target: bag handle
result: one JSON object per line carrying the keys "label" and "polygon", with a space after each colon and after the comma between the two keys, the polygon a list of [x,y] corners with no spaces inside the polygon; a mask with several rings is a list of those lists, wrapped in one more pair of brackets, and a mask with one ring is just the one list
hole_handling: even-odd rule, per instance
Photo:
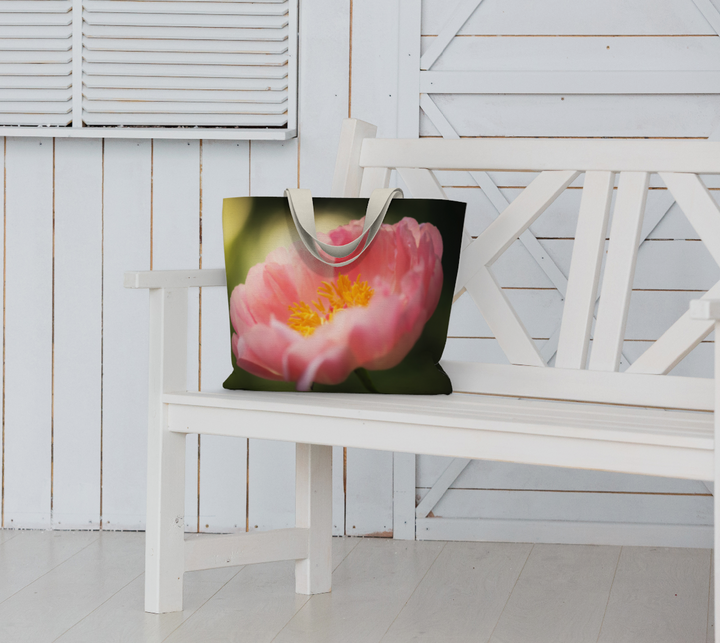
{"label": "bag handle", "polygon": [[[393,198],[403,198],[403,192],[398,188],[383,188],[374,190],[369,199],[362,233],[358,238],[347,244],[340,246],[329,245],[317,239],[311,191],[306,189],[286,189],[284,194],[288,200],[290,211],[299,236],[306,248],[315,258],[329,266],[338,267],[345,266],[353,262],[361,256],[373,240],[380,228]],[[337,259],[345,259],[355,251],[364,239],[364,244],[360,252],[357,256],[343,262],[330,262],[321,255],[319,249]]]}

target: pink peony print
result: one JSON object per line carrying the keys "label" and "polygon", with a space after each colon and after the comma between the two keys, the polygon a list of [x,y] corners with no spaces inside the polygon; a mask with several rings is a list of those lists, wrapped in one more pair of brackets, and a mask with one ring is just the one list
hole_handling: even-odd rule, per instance
{"label": "pink peony print", "polygon": [[[397,366],[408,353],[420,336],[426,323],[436,309],[442,289],[442,237],[435,226],[406,217],[394,225],[384,224],[363,256],[348,266],[333,268],[313,259],[300,244],[271,251],[263,262],[250,268],[245,284],[238,285],[231,294],[230,313],[233,327],[232,348],[238,367],[263,378],[296,382],[297,390],[308,391],[313,383],[340,384],[356,369],[382,370]],[[334,245],[346,244],[361,235],[363,220],[358,220],[332,230],[323,240]]]}

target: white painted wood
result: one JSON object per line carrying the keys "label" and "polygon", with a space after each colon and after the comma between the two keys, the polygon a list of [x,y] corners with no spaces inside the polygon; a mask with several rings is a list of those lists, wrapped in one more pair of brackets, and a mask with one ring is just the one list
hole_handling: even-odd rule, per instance
{"label": "white painted wood", "polygon": [[419,519],[426,518],[451,485],[458,477],[471,461],[469,459],[461,458],[454,458],[419,504],[416,509],[416,517]]}
{"label": "white painted wood", "polygon": [[125,288],[171,288],[215,286],[226,286],[226,281],[224,268],[213,268],[215,269],[193,270],[157,270],[134,272],[125,272]]}
{"label": "white painted wood", "polygon": [[7,532],[16,536],[0,543],[0,601],[4,601],[74,556],[99,538],[98,532],[89,531],[55,532],[44,530],[23,530],[25,531]]}
{"label": "white painted wood", "polygon": [[[345,406],[325,408],[326,415],[297,413],[305,403],[289,398],[283,404],[279,395],[273,396],[273,408],[262,410],[252,409],[260,400],[253,396],[204,395],[164,395],[170,405],[169,418],[171,430],[192,433],[208,431],[218,435],[260,435],[260,430],[252,427],[238,429],[238,403],[247,422],[263,426],[264,436],[284,441],[292,434],[313,443],[373,448],[394,451],[403,448],[416,453],[549,465],[708,480],[713,478],[709,417],[704,414],[689,416],[685,413],[658,412],[648,420],[643,412],[626,414],[627,408],[612,422],[605,416],[587,416],[573,405],[571,416],[559,419],[557,403],[512,400],[512,410],[505,413],[492,408],[508,401],[487,403],[473,400],[462,418],[456,413],[434,416],[446,402],[434,401],[405,410],[389,407],[371,411],[352,407],[352,400],[340,398],[333,403]],[[352,527],[351,505],[348,501],[348,530]],[[350,467],[348,473],[348,493],[352,492]],[[191,400],[212,408],[188,405]],[[694,428],[688,429],[688,417],[692,417]],[[544,415],[549,418],[546,424],[539,421]],[[463,403],[457,397],[452,406]],[[392,524],[392,511],[387,522]],[[398,423],[397,412],[403,420]]]}
{"label": "white painted wood", "polygon": [[454,11],[443,26],[433,43],[423,55],[420,61],[420,69],[427,70],[431,68],[470,17],[476,10],[482,2],[482,0],[465,0],[457,5]]}
{"label": "white painted wood", "polygon": [[[131,130],[119,127],[114,129],[104,128],[101,136],[106,139],[126,138],[135,139],[203,139],[208,137],[208,129],[168,128],[160,128],[144,127]],[[213,130],[212,140],[276,140],[283,141],[291,139],[297,136],[297,129],[234,129],[218,129]],[[98,134],[95,128],[58,128],[51,131],[55,138],[97,138]],[[42,137],[47,136],[48,131],[37,127],[6,127],[0,126],[0,132],[3,136]]]}
{"label": "white painted wood", "polygon": [[[53,527],[63,529],[98,529],[100,524],[101,488],[100,484],[102,413],[101,387],[102,349],[102,234],[103,224],[102,189],[102,142],[98,140],[77,141],[57,140],[55,144],[56,185],[55,189],[54,368],[53,441]],[[85,251],[77,253],[77,244],[81,244]]]}
{"label": "white painted wood", "polygon": [[695,5],[716,32],[720,35],[720,14],[715,6],[708,0],[693,0]]}
{"label": "white painted wood", "polygon": [[145,571],[145,612],[161,613],[182,610],[184,562],[185,451],[185,437],[170,432],[167,420],[167,409],[162,400],[162,392],[186,388],[187,306],[187,290],[156,289],[150,292],[150,365],[149,386],[147,504]]}
{"label": "white painted wood", "polygon": [[[542,367],[547,365],[527,331],[508,301],[503,291],[498,284],[496,279],[488,268],[481,268],[464,286],[480,310],[510,363]],[[463,260],[473,251],[472,244],[463,254]]]}
{"label": "white painted wood", "polygon": [[290,560],[307,557],[308,552],[309,530],[297,528],[265,532],[225,535],[204,535],[196,537],[188,537],[185,541],[184,550],[185,554],[184,563],[186,572],[200,570],[282,560]]}
{"label": "white painted wood", "polygon": [[332,536],[344,536],[345,532],[345,449],[342,447],[333,447],[332,464],[333,506],[332,519],[333,525]]}
{"label": "white painted wood", "polygon": [[564,307],[555,367],[581,369],[585,367],[604,247],[614,176],[611,172],[592,172],[586,176],[578,224],[573,251],[573,256]]}
{"label": "white painted wood", "polygon": [[[311,639],[317,641],[328,641],[345,640],[349,642],[380,640],[445,545],[441,543],[411,543],[381,539],[363,539],[337,569],[334,575],[334,588],[329,600],[312,599],[312,609],[301,609],[276,638],[279,643]],[[384,591],[373,591],[374,579],[380,575],[394,580]],[[403,553],[411,547],[413,551],[412,563]]]}
{"label": "white painted wood", "polygon": [[689,313],[692,319],[699,320],[708,320],[717,321],[720,317],[720,300],[716,299],[703,299],[691,301]]}
{"label": "white painted wood", "polygon": [[363,172],[358,163],[363,141],[367,138],[371,138],[375,136],[377,128],[371,124],[355,119],[344,119],[342,127],[331,191],[333,195],[355,196],[359,195]]}
{"label": "white painted wood", "polygon": [[629,140],[625,141],[595,140],[541,140],[516,138],[512,139],[484,139],[447,141],[435,139],[403,141],[402,146],[388,139],[375,139],[364,142],[359,164],[364,167],[423,167],[433,169],[502,170],[520,170],[561,171],[569,166],[585,171],[646,172],[691,172],[707,174],[720,174],[720,162],[716,157],[720,143],[701,141]]}
{"label": "white painted wood", "polygon": [[330,592],[331,586],[332,565],[331,556],[332,522],[332,449],[328,446],[303,444],[296,445],[296,528],[307,529],[308,542],[305,556],[292,556],[297,559],[295,571],[296,579],[296,592],[300,594],[318,594]]}
{"label": "white painted wood", "polygon": [[5,241],[5,287],[4,490],[4,527],[51,528],[52,351],[52,284],[53,214],[52,192],[53,178],[53,141],[47,138],[34,140],[7,138],[6,142]]}
{"label": "white painted wood", "polygon": [[243,568],[222,568],[189,574],[186,581],[183,611],[158,615],[144,613],[143,604],[143,576],[139,577],[127,585],[69,629],[57,640],[63,643],[93,643],[100,634],[109,643],[122,643],[123,638],[143,638],[149,643],[161,642],[191,617],[229,581]]}
{"label": "white painted wood", "polygon": [[[215,436],[201,436],[200,441],[200,507],[200,532],[230,532],[245,531],[247,514],[246,498],[247,486],[247,440],[243,438],[226,438]],[[201,173],[202,199],[202,255],[203,275],[215,270],[221,278],[221,283],[225,285],[224,256],[221,213],[223,197],[247,196],[249,192],[249,156],[248,143],[228,141],[203,141]],[[201,288],[201,336],[200,373],[202,390],[219,389],[232,370],[232,365],[228,316],[228,300],[226,288]]]}
{"label": "white painted wood", "polygon": [[415,498],[416,476],[416,454],[404,453],[393,453],[393,539],[415,540]]}
{"label": "white painted wood", "polygon": [[[458,271],[456,291],[463,286],[483,267],[488,266],[495,262],[509,247],[547,208],[567,186],[577,177],[578,173],[571,171],[543,172],[506,208],[498,218],[489,225],[482,235],[469,246],[463,254],[463,259]],[[447,141],[448,145],[465,141]]]}
{"label": "white painted wood", "polygon": [[448,543],[438,557],[382,640],[385,643],[397,643],[421,640],[439,640],[457,643],[470,640],[488,640],[511,593],[532,546],[527,544],[494,543],[481,545],[468,543]]}
{"label": "white painted wood", "polygon": [[661,408],[683,408],[708,411],[713,410],[712,383],[706,378],[688,378],[669,376],[660,377],[656,375],[585,371],[580,373],[570,369],[553,368],[546,372],[531,368],[498,364],[477,364],[443,361],[443,366],[455,383],[455,390],[464,392],[539,398],[584,401],[612,404],[636,404]]}
{"label": "white painted wood", "polygon": [[[346,516],[346,534],[350,536],[364,536],[391,537],[393,528],[393,454],[385,451],[379,452],[373,451],[371,445],[365,445],[353,440],[345,440],[338,443],[348,447],[347,453]],[[413,447],[398,444],[398,450],[414,452]]]}
{"label": "white painted wood", "polygon": [[[200,266],[200,192],[199,177],[200,157],[198,141],[176,141],[161,140],[153,142],[152,245],[153,269],[165,270],[182,269],[191,266]],[[199,448],[197,436],[188,436],[186,441],[185,526],[186,531],[198,531],[198,511],[199,499],[198,480]],[[187,356],[187,389],[197,391],[200,383],[199,352],[199,299],[198,290],[187,291],[188,300]]]}
{"label": "white painted wood", "polygon": [[678,173],[661,173],[660,175],[680,207],[716,262],[720,265],[720,225],[718,221],[720,210],[705,185],[697,175]]}
{"label": "white painted wood", "polygon": [[415,198],[440,199],[446,199],[448,198],[437,179],[431,171],[426,169],[404,168],[399,168],[398,173],[407,187],[410,191],[410,196]]}
{"label": "white painted wood", "polygon": [[363,171],[363,176],[360,188],[359,196],[369,198],[374,189],[389,187],[390,175],[390,170],[387,168],[368,168]]}
{"label": "white painted wood", "polygon": [[621,548],[606,547],[568,546],[561,548],[550,545],[535,545],[526,562],[504,610],[490,639],[492,643],[503,641],[512,642],[532,639],[538,643],[565,641],[587,642],[596,641],[603,621],[604,607],[611,590],[614,575]]}
{"label": "white painted wood", "polygon": [[[514,5],[510,11],[506,6],[492,4],[482,5],[480,9],[465,25],[459,34],[506,35],[521,35],[525,34],[554,36],[559,35],[635,35],[673,34],[678,35],[703,34],[716,35],[716,33],[689,0],[671,0],[664,3],[662,12],[656,10],[658,5],[650,0],[612,1],[602,6],[592,5],[581,9],[570,0],[560,0],[547,7],[541,7],[529,0],[524,0]],[[423,34],[437,34],[447,18],[447,4],[441,0],[425,0],[423,7]]]}
{"label": "white painted wood", "polygon": [[[53,641],[142,573],[142,536],[138,534],[106,533],[99,536],[95,534],[90,544],[0,604],[0,636],[6,640]],[[73,534],[61,534],[65,538]]]}
{"label": "white painted wood", "polygon": [[[418,105],[420,91],[419,87],[420,79],[420,41],[418,37],[421,27],[422,4],[421,0],[399,0],[398,7],[399,14],[398,25],[399,30],[398,37],[397,126],[396,137],[416,139],[419,135],[420,112]],[[413,164],[401,164],[402,167],[418,167]]]}
{"label": "white painted wood", "polygon": [[145,521],[147,418],[147,402],[148,300],[143,294],[127,291],[122,286],[122,274],[129,268],[147,270],[150,266],[150,235],[151,151],[149,141],[107,141],[104,145],[104,167],[103,324],[103,455],[102,522],[105,529],[142,529]]}
{"label": "white painted wood", "polygon": [[[720,565],[717,555],[713,554],[713,561],[712,565],[714,596],[714,617],[713,624],[717,623],[720,619],[720,591],[716,585],[718,577],[720,576]],[[714,358],[715,373],[720,372],[720,342],[716,342],[714,349]],[[716,445],[720,434],[720,418],[716,411],[714,425],[714,435]],[[720,551],[720,531],[716,527],[714,534],[713,551]],[[720,385],[716,376],[715,390],[716,410],[720,397]],[[720,499],[717,494],[714,494],[714,515],[718,515]],[[720,469],[720,459],[716,454],[714,466],[716,474]],[[716,336],[720,328],[720,322],[715,319],[715,328]],[[715,635],[715,639],[716,643],[720,635],[716,628]]]}
{"label": "white painted wood", "polygon": [[598,318],[593,337],[593,346],[589,366],[590,370],[616,371],[619,366],[637,258],[637,254],[649,180],[649,174],[645,172],[631,173],[621,173],[619,191],[610,232],[610,241],[598,312]]}
{"label": "white painted wood", "polygon": [[720,73],[713,71],[516,71],[425,71],[420,73],[420,92],[435,94],[471,94],[475,95],[494,94],[545,95],[568,94],[580,95],[645,94],[682,94],[689,95],[718,93],[717,85]]}
{"label": "white painted wood", "polygon": [[702,642],[706,641],[708,591],[711,550],[676,549],[669,551],[660,549],[624,547],[620,556],[598,641],[605,643],[610,641],[667,642],[680,640]]}

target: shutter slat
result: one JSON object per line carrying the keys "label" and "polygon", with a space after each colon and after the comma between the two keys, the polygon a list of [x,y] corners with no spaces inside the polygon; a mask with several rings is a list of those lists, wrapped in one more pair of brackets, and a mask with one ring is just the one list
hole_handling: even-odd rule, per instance
{"label": "shutter slat", "polygon": [[243,2],[196,2],[192,1],[182,2],[145,1],[141,2],[117,0],[89,0],[84,3],[85,10],[94,13],[164,13],[170,11],[174,13],[213,15],[217,14],[230,15],[261,15],[270,16],[286,15],[288,11],[288,4],[286,0],[273,3]]}
{"label": "shutter slat", "polygon": [[[195,28],[212,27],[252,29],[279,29],[288,25],[287,16],[209,15],[167,13],[163,14],[129,13],[93,13],[85,11],[83,15],[84,21],[89,25],[109,25],[138,27],[147,26],[164,28],[169,27],[186,27]],[[53,22],[47,24],[61,24]]]}
{"label": "shutter slat", "polygon": [[3,20],[0,23],[0,38],[7,39],[42,39],[47,38],[49,39],[56,38],[60,39],[71,38],[72,34],[72,25],[62,26],[32,25],[28,26],[8,25],[8,27]]}
{"label": "shutter slat", "polygon": [[183,126],[236,127],[281,127],[287,124],[287,115],[258,115],[252,114],[242,115],[206,114],[202,113],[190,114],[162,114],[157,116],[141,114],[94,114],[85,112],[84,121],[90,125],[125,125],[148,126],[165,126],[172,125]]}
{"label": "shutter slat", "polygon": [[[176,40],[124,39],[84,37],[83,42],[86,52],[101,51],[121,51],[164,52],[191,52],[241,54],[285,54],[288,50],[287,40],[277,41],[249,41],[197,40]],[[0,49],[2,49],[2,42],[0,42]]]}
{"label": "shutter slat", "polygon": [[40,125],[57,126],[67,126],[71,120],[69,112],[57,114],[53,113],[38,114],[21,112],[22,113],[4,113],[0,114],[0,121],[3,125],[20,126],[36,126]]}
{"label": "shutter slat", "polygon": [[15,75],[22,76],[69,76],[72,71],[72,63],[62,64],[21,64],[0,64],[0,76],[11,76]]}
{"label": "shutter slat", "polygon": [[275,79],[258,78],[252,79],[220,78],[182,78],[160,77],[128,77],[106,76],[86,76],[82,79],[85,88],[119,88],[128,90],[152,88],[180,90],[191,89],[214,90],[251,90],[260,91],[269,90],[278,91],[288,89],[287,78]]}
{"label": "shutter slat", "polygon": [[0,3],[0,13],[30,13],[34,14],[47,13],[69,13],[72,9],[72,3],[65,0],[44,0],[40,2],[33,0],[22,1],[18,0],[2,0]]}
{"label": "shutter slat", "polygon": [[3,13],[0,22],[5,26],[70,26],[72,23],[72,13]]}
{"label": "shutter slat", "polygon": [[72,62],[72,54],[69,48],[67,51],[31,51],[27,50],[15,51],[0,50],[0,64],[28,63],[37,64],[66,64]]}
{"label": "shutter slat", "polygon": [[122,64],[86,63],[84,67],[86,75],[148,76],[167,77],[201,77],[254,78],[268,78],[275,79],[287,77],[287,67],[268,67],[236,65],[232,66],[210,65],[182,65]]}
{"label": "shutter slat", "polygon": [[30,76],[1,76],[2,72],[0,69],[0,87],[4,89],[71,89],[72,85],[70,75],[63,76],[49,77],[38,76],[34,77]]}
{"label": "shutter slat", "polygon": [[[283,54],[241,54],[190,52],[123,52],[119,51],[93,52],[86,51],[84,58],[90,63],[162,64],[183,65],[236,65],[259,66],[274,66],[278,67],[287,65],[287,56]],[[0,63],[4,60],[0,52]]]}
{"label": "shutter slat", "polygon": [[[228,102],[266,103],[271,104],[286,102],[288,98],[287,91],[222,90],[182,89],[183,90],[150,88],[143,89],[86,88],[83,95],[91,100],[118,101],[128,100],[139,101],[155,101],[159,102],[180,101],[206,102],[210,103],[219,101]],[[2,90],[0,90],[0,98],[2,95]]]}
{"label": "shutter slat", "polygon": [[24,88],[8,88],[0,88],[0,103],[5,102],[26,102],[31,101],[42,102],[40,101],[48,102],[55,101],[60,102],[72,100],[72,91],[70,87],[56,89],[43,87],[38,89]]}
{"label": "shutter slat", "polygon": [[115,113],[154,114],[191,114],[200,111],[207,114],[284,114],[287,110],[285,102],[277,104],[265,103],[246,103],[234,102],[230,103],[220,102],[205,103],[176,101],[106,101],[97,100],[86,103],[85,110],[90,113]]}
{"label": "shutter slat", "polygon": [[85,25],[84,34],[91,37],[106,38],[151,39],[159,39],[216,40],[243,40],[258,41],[262,40],[277,41],[287,40],[288,34],[287,27],[280,29],[211,28],[202,29],[187,27],[129,27],[110,25]]}
{"label": "shutter slat", "polygon": [[47,38],[43,39],[21,39],[9,38],[0,40],[0,51],[32,51],[36,52],[53,51],[71,51],[72,47],[72,43],[70,39],[51,39]]}

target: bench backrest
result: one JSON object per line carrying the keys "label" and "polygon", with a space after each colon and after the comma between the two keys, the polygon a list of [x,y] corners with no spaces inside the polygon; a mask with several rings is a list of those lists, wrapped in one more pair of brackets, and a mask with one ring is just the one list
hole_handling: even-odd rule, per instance
{"label": "bench backrest", "polygon": [[[712,322],[691,320],[686,312],[623,373],[618,373],[651,173],[657,172],[716,262],[720,263],[720,210],[698,174],[720,174],[720,143],[706,141],[563,139],[376,139],[374,126],[348,118],[343,127],[332,193],[344,196],[367,196],[377,187],[388,187],[391,170],[396,170],[414,198],[447,198],[433,170],[468,170],[483,190],[498,190],[487,175],[488,171],[537,171],[541,172],[475,240],[466,234],[457,282],[456,296],[466,291],[476,304],[512,366],[442,362],[452,377],[456,391],[705,410],[713,410],[712,382],[704,378],[663,377],[712,331]],[[584,174],[582,196],[553,370],[548,365],[491,272],[494,263],[574,180]],[[610,230],[608,225],[615,178],[620,175]],[[720,297],[719,282],[704,297]],[[604,276],[600,285],[601,266],[608,236]]]}

